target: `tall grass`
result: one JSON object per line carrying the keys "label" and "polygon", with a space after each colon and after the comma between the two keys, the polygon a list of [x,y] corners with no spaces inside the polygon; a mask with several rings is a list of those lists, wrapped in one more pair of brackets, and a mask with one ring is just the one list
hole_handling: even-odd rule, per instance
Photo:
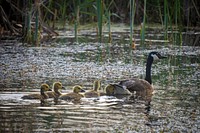
{"label": "tall grass", "polygon": [[103,9],[103,5],[102,0],[96,0],[97,12],[97,18],[98,32],[98,42],[100,42],[101,44],[102,40],[102,21]]}
{"label": "tall grass", "polygon": [[75,39],[75,41],[78,42],[78,31],[79,19],[80,5],[80,1],[78,0],[73,0],[74,8],[74,15],[75,19],[74,22],[75,20],[74,25],[74,29],[75,33],[74,31],[75,35],[74,33]]}
{"label": "tall grass", "polygon": [[146,0],[144,0],[144,6],[143,19],[141,26],[141,45],[144,46],[145,38],[145,32],[146,18]]}
{"label": "tall grass", "polygon": [[32,30],[31,25],[32,11],[33,11],[32,7],[33,9],[31,2],[30,1],[26,1],[28,2],[24,3],[24,6],[26,6],[25,10],[26,10],[25,16],[24,20],[25,18],[24,22],[25,20],[24,29],[24,42],[31,43],[33,42]]}
{"label": "tall grass", "polygon": [[111,22],[110,18],[111,14],[109,10],[108,13],[108,19],[107,17],[108,21],[108,26],[109,38],[108,42],[111,43],[112,43],[112,39],[111,26]]}
{"label": "tall grass", "polygon": [[32,33],[31,28],[31,11],[28,11],[25,18],[24,34],[24,42],[28,42],[28,43],[32,42],[32,35],[31,31]]}
{"label": "tall grass", "polygon": [[105,8],[105,14],[107,22],[108,36],[108,43],[111,43],[112,41],[111,28],[111,19],[110,21],[111,14],[109,9],[107,8]]}
{"label": "tall grass", "polygon": [[135,0],[130,0],[130,46],[132,46],[133,42],[133,38],[134,24],[135,10]]}
{"label": "tall grass", "polygon": [[162,13],[161,9],[160,0],[157,0],[157,4],[160,18],[160,20],[163,27],[163,22]]}
{"label": "tall grass", "polygon": [[170,41],[172,45],[181,45],[182,43],[182,35],[181,31],[182,32],[180,24],[181,20],[180,10],[181,6],[180,7],[180,2],[179,0],[175,0],[173,4],[173,6],[168,6],[172,4],[167,1],[165,1],[164,6],[165,6],[164,9],[164,23],[165,33],[164,35],[165,39]]}
{"label": "tall grass", "polygon": [[181,9],[180,0],[175,0],[175,23],[176,31],[178,31],[177,35],[176,33],[175,36],[175,44],[178,45],[182,45],[182,33],[181,35],[182,30],[180,24],[179,23],[181,22],[181,18],[180,9]]}
{"label": "tall grass", "polygon": [[62,23],[64,29],[64,26],[65,28],[67,17],[67,12],[66,14],[67,10],[67,1],[64,0],[62,5],[61,8],[61,17],[62,21],[63,25]]}
{"label": "tall grass", "polygon": [[168,32],[167,34],[168,30],[168,14],[169,16],[168,7],[168,1],[166,0],[164,0],[164,27],[165,31],[164,38],[166,41],[168,38]]}
{"label": "tall grass", "polygon": [[[39,13],[36,8],[32,7],[34,4],[32,0],[28,0],[29,6],[28,14],[26,17],[26,40],[31,41],[35,41],[38,39],[37,35],[40,31],[36,32],[31,29],[30,22],[34,20],[35,23],[34,28],[35,30],[39,29],[40,21],[44,21],[46,23],[50,24],[54,23],[59,20],[63,20],[63,27],[67,22],[70,24],[74,24],[74,31],[75,41],[78,42],[78,28],[80,24],[85,23],[89,23],[93,22],[97,20],[98,38],[98,42],[102,42],[102,33],[103,35],[102,29],[105,18],[106,18],[108,24],[109,38],[109,42],[111,42],[111,21],[120,22],[122,18],[128,20],[130,23],[130,44],[134,43],[133,42],[134,20],[136,24],[141,20],[134,19],[138,17],[142,17],[141,32],[140,31],[141,42],[142,46],[144,44],[145,36],[145,26],[149,24],[145,20],[154,20],[158,23],[159,22],[163,25],[164,29],[164,39],[169,40],[169,36],[168,32],[169,28],[173,29],[174,24],[177,31],[182,32],[180,30],[183,20],[183,15],[185,10],[184,3],[188,4],[187,2],[178,0],[173,1],[161,0],[157,0],[149,1],[145,0],[142,2],[138,2],[134,0],[124,1],[124,2],[113,0],[109,1],[97,0],[88,0],[80,1],[82,0],[62,1],[55,1],[51,0],[47,1],[37,1],[40,5],[39,10],[41,10],[41,14]],[[196,6],[197,2],[193,0],[191,4],[187,7],[189,12],[197,12],[197,16],[199,15],[198,6]],[[181,34],[176,34],[174,37],[175,41],[173,42],[176,44],[180,44],[182,40],[181,38]],[[152,12],[158,13],[158,16],[152,14],[148,14],[154,5],[158,7],[154,8]],[[190,19],[192,16],[188,13],[187,18],[189,24]],[[192,5],[195,9],[191,11],[190,7]],[[126,10],[129,5],[130,3],[130,10]],[[136,5],[135,3],[139,3]],[[143,12],[143,14],[140,13]]]}
{"label": "tall grass", "polygon": [[52,16],[54,16],[54,14],[52,10],[53,8],[54,10],[53,4],[54,6],[53,0],[49,0],[47,5],[43,5],[43,6],[45,9],[44,16],[43,17],[43,21],[46,21],[50,26],[52,21]]}
{"label": "tall grass", "polygon": [[34,43],[37,47],[39,43],[39,36],[38,38],[39,34],[39,0],[36,0],[35,3],[36,8],[35,17],[35,26],[34,39]]}

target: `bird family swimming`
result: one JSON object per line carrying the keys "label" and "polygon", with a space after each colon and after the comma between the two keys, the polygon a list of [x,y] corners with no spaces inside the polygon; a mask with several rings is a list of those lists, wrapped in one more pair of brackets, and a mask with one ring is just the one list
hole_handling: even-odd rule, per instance
{"label": "bird family swimming", "polygon": [[73,87],[73,92],[66,94],[61,94],[59,90],[63,88],[61,83],[59,82],[55,82],[53,85],[54,92],[50,92],[46,93],[44,92],[50,90],[48,85],[46,84],[42,84],[41,87],[41,94],[33,94],[27,95],[22,97],[22,99],[46,99],[50,97],[59,97],[59,99],[68,100],[72,100],[72,99],[76,100],[80,100],[83,97],[89,98],[92,97],[98,97],[104,95],[129,95],[136,92],[139,96],[151,96],[154,89],[153,88],[151,84],[152,84],[151,72],[151,68],[153,61],[161,59],[166,58],[159,53],[157,52],[150,52],[147,59],[146,68],[146,74],[145,79],[138,79],[136,78],[125,80],[120,81],[118,84],[110,84],[105,87],[105,93],[98,92],[101,87],[101,85],[100,80],[95,80],[93,86],[93,90],[88,91],[83,94],[83,95],[78,93],[80,92],[84,92],[84,91],[81,86],[76,85],[76,86]]}

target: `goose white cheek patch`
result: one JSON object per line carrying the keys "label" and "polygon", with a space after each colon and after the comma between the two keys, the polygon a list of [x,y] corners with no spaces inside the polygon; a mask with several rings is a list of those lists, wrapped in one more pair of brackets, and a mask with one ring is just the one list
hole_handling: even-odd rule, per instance
{"label": "goose white cheek patch", "polygon": [[157,55],[155,54],[150,55],[153,57],[153,60],[158,60],[159,59]]}

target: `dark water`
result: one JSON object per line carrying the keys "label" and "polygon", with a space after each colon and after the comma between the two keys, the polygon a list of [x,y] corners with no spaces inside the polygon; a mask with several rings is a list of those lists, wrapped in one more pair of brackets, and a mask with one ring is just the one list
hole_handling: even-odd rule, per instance
{"label": "dark water", "polygon": [[[200,47],[163,45],[157,44],[145,48],[138,46],[136,50],[130,50],[129,45],[116,43],[110,44],[87,43],[73,44],[66,41],[55,41],[50,44],[47,44],[42,47],[26,47],[19,43],[2,43],[0,49],[0,106],[0,132],[87,132],[200,132],[200,109],[199,105],[200,101]],[[39,100],[22,100],[21,96],[30,93],[38,92],[40,84],[45,82],[52,86],[53,82],[58,81],[62,82],[67,89],[62,92],[70,92],[73,85],[79,84],[89,89],[95,79],[101,79],[103,88],[108,83],[116,82],[122,79],[127,79],[133,77],[144,78],[146,58],[149,52],[157,50],[169,58],[153,63],[152,70],[153,84],[155,91],[149,106],[145,101],[138,99],[130,99],[128,96],[124,97],[102,97],[95,99],[88,99],[84,98],[78,103],[62,101],[55,106],[53,99],[48,99],[46,105],[41,106]]]}

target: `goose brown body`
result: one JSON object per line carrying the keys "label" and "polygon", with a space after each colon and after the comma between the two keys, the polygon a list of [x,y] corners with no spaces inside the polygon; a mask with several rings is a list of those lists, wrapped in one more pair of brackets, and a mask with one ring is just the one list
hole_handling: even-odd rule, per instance
{"label": "goose brown body", "polygon": [[82,88],[81,86],[77,85],[73,87],[73,92],[68,93],[66,94],[62,94],[59,98],[59,99],[66,100],[71,100],[78,101],[83,97],[85,96],[79,93],[81,92],[85,92]]}
{"label": "goose brown body", "polygon": [[53,91],[49,91],[45,93],[47,94],[49,98],[57,98],[61,95],[63,94],[59,91],[65,88],[61,85],[63,84],[59,82],[54,82],[53,84],[53,88],[52,86]]}
{"label": "goose brown body", "polygon": [[49,91],[50,91],[52,90],[48,87],[50,86],[46,84],[42,84],[40,90],[40,94],[33,94],[25,95],[20,98],[25,99],[40,99],[41,100],[49,98],[48,97],[48,95],[44,92]]}
{"label": "goose brown body", "polygon": [[145,80],[141,79],[136,79],[135,77],[135,79],[120,81],[119,85],[124,86],[131,92],[132,92],[132,93],[136,91],[136,92],[140,91],[144,91],[142,92],[146,91],[146,93],[152,93],[154,89],[153,88],[151,84]]}
{"label": "goose brown body", "polygon": [[84,95],[86,98],[99,97],[100,95],[99,90],[101,86],[100,80],[95,80],[93,84],[93,89],[88,91],[84,93]]}

